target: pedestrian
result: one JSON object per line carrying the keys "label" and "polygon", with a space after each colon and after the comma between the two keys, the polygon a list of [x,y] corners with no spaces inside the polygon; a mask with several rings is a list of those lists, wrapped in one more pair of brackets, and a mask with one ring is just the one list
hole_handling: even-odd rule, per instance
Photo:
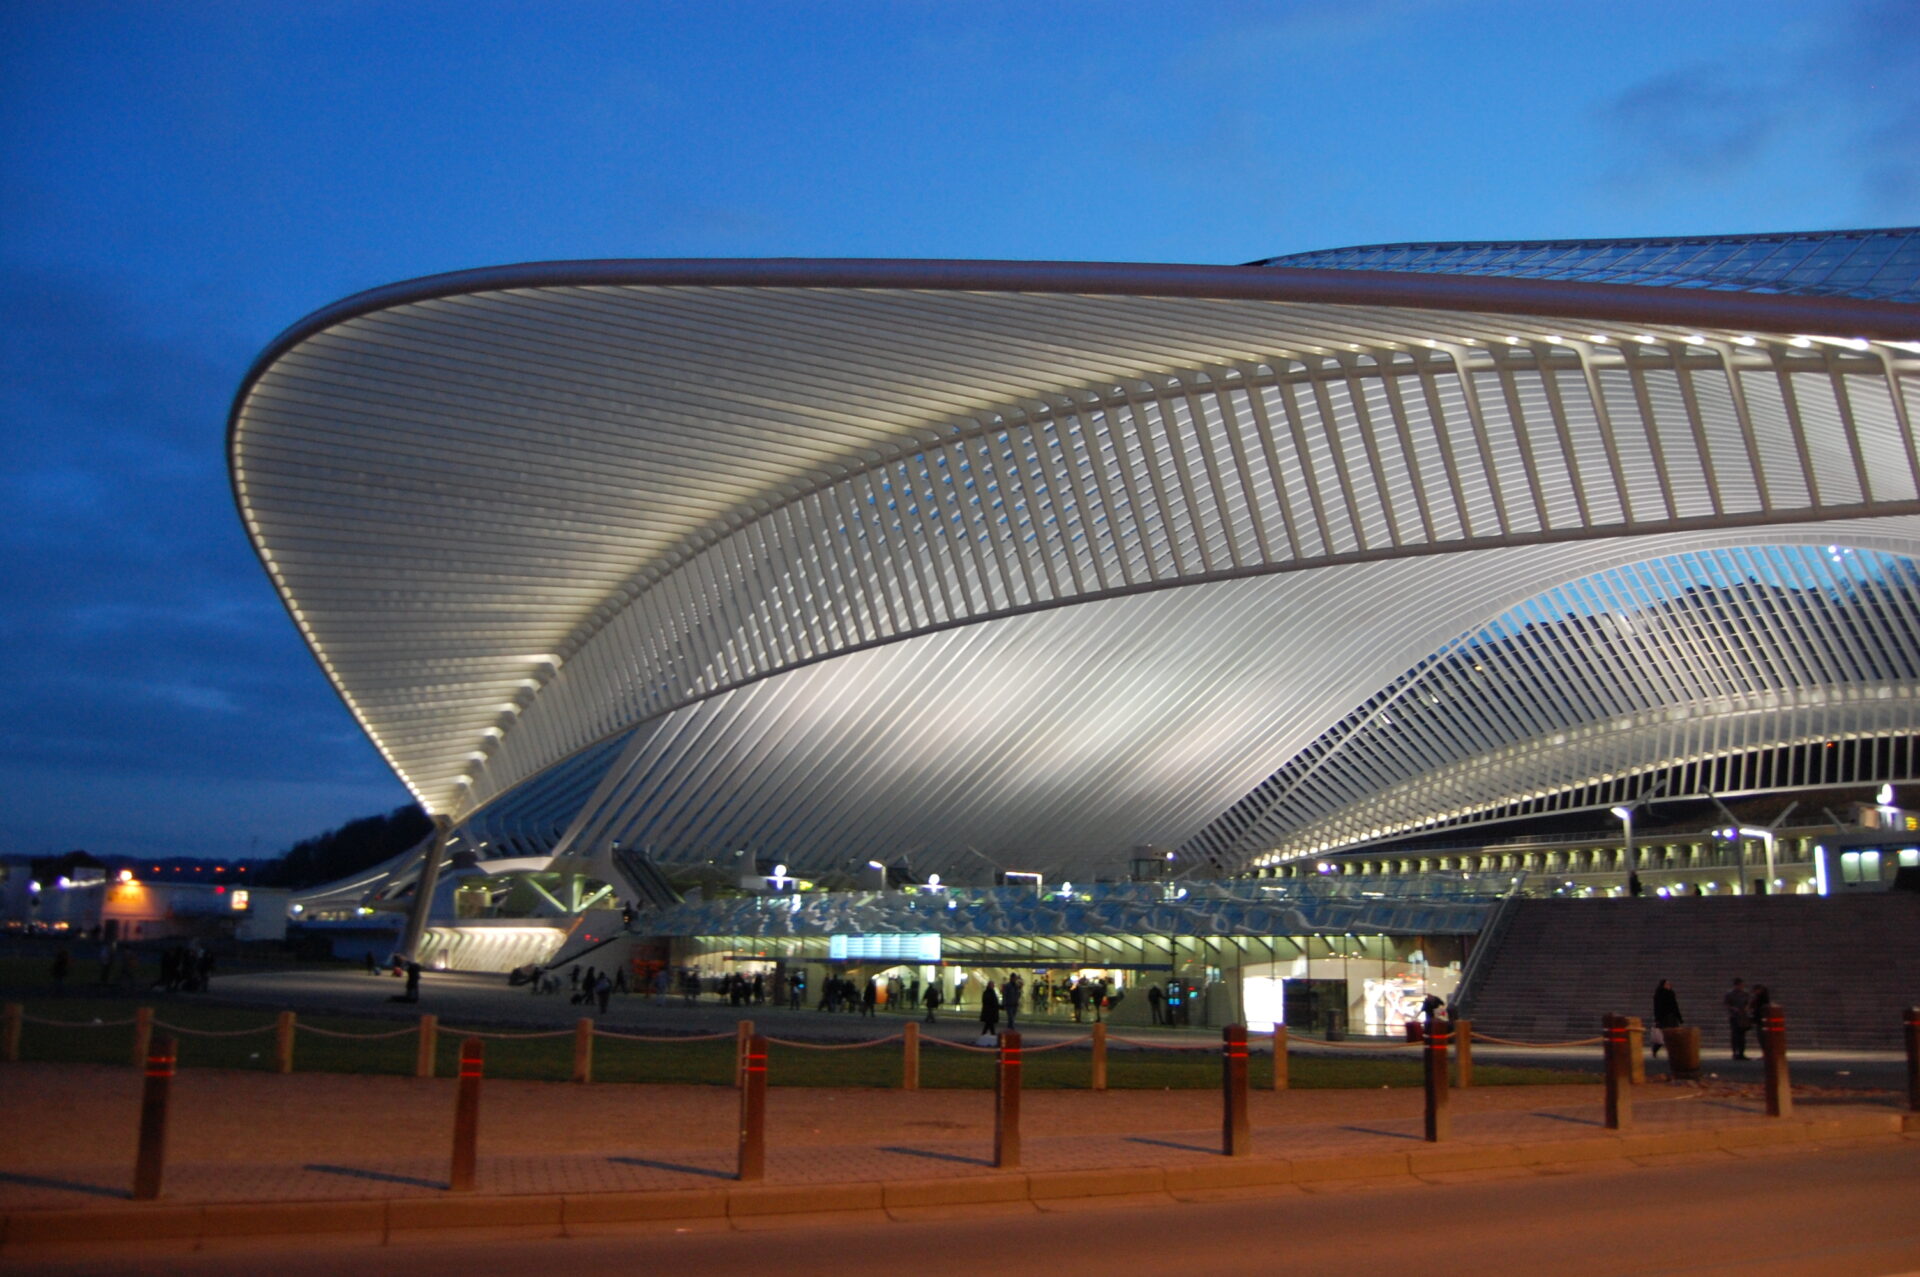
{"label": "pedestrian", "polygon": [[410,960],[406,965],[405,990],[405,1001],[416,1004],[419,1000],[419,993],[422,968],[418,962]]}
{"label": "pedestrian", "polygon": [[569,968],[569,973],[570,987],[572,991],[577,992],[580,986],[581,978],[581,972],[579,966],[575,965]]}
{"label": "pedestrian", "polygon": [[863,987],[860,1000],[860,1015],[865,1016],[874,1016],[878,995],[878,987],[875,977],[869,976]]}
{"label": "pedestrian", "polygon": [[616,973],[613,985],[613,991],[618,993],[625,994],[629,992],[626,968],[622,967]]}
{"label": "pedestrian", "polygon": [[980,1006],[980,1017],[983,1031],[982,1038],[997,1037],[1000,1014],[999,997],[992,980],[984,980]]}
{"label": "pedestrian", "polygon": [[377,976],[379,973],[378,963],[371,949],[365,952],[364,959],[367,974]]}
{"label": "pedestrian", "polygon": [[607,1012],[611,995],[613,991],[613,981],[603,972],[598,975],[594,987],[594,993],[597,999],[598,1009],[602,1015]]}
{"label": "pedestrian", "polygon": [[1164,1008],[1164,992],[1159,984],[1153,984],[1148,988],[1147,997],[1150,1009],[1151,1025],[1160,1026],[1165,1023]]}
{"label": "pedestrian", "polygon": [[1073,980],[1070,989],[1070,999],[1076,1024],[1082,1022],[1088,993],[1086,981],[1083,977]]}
{"label": "pedestrian", "polygon": [[1722,999],[1728,1019],[1731,1043],[1731,1058],[1738,1060],[1746,1059],[1746,1035],[1751,1026],[1751,997],[1743,979],[1735,978],[1731,987]]}
{"label": "pedestrian", "polygon": [[1016,1027],[1021,995],[1021,980],[1016,972],[1005,982],[1002,995],[1002,1006],[1009,1029]]}
{"label": "pedestrian", "polygon": [[942,992],[937,982],[929,982],[925,991],[924,998],[926,1011],[925,1020],[928,1024],[937,1023],[936,1013],[942,1001]]}
{"label": "pedestrian", "polygon": [[1669,979],[1662,979],[1653,994],[1653,1028],[1649,1035],[1652,1054],[1657,1057],[1665,1044],[1665,1034],[1668,1029],[1680,1026],[1684,1021],[1677,999],[1677,994]]}
{"label": "pedestrian", "polygon": [[1763,1052],[1767,1040],[1764,1034],[1766,1014],[1771,1004],[1770,992],[1766,985],[1757,984],[1752,987],[1748,1018],[1751,1027],[1759,1031]]}
{"label": "pedestrian", "polygon": [[1637,871],[1631,871],[1628,880],[1629,895],[1636,898],[1643,896],[1644,888]]}

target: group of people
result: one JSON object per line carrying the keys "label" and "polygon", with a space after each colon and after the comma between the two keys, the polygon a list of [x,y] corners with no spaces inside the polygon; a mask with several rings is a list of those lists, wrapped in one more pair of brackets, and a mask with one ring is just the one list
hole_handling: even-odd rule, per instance
{"label": "group of people", "polygon": [[[1770,990],[1764,985],[1747,986],[1743,978],[1735,978],[1721,1000],[1728,1019],[1732,1060],[1747,1060],[1747,1035],[1763,1022],[1771,1003]],[[1653,1032],[1648,1035],[1652,1055],[1658,1056],[1665,1045],[1666,1032],[1685,1023],[1671,980],[1662,979],[1654,991],[1652,1013]]]}

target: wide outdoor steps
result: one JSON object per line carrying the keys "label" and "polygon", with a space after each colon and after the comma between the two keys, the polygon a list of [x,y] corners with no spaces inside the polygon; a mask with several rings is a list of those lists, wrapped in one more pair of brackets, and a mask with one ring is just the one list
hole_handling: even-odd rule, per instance
{"label": "wide outdoor steps", "polygon": [[1532,1042],[1594,1037],[1605,1012],[1650,1017],[1653,991],[1662,978],[1673,981],[1686,1022],[1701,1028],[1703,1049],[1724,1051],[1730,1038],[1721,999],[1735,977],[1766,986],[1787,1014],[1788,1044],[1812,1047],[1900,1049],[1902,1008],[1920,1004],[1920,894],[1902,892],[1844,897],[1780,896],[1716,898],[1528,899],[1516,902],[1516,910],[1469,1010],[1477,1031]]}

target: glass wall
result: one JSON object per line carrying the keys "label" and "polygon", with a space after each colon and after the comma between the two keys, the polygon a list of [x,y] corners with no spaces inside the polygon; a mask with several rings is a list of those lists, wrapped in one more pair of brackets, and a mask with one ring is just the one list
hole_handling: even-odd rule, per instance
{"label": "glass wall", "polygon": [[1467,946],[1465,936],[1349,935],[1245,937],[1054,935],[1048,936],[942,937],[939,962],[832,960],[829,936],[771,938],[703,936],[674,941],[673,964],[700,976],[702,988],[715,989],[727,975],[781,977],[782,986],[804,972],[808,1008],[819,1008],[831,980],[850,980],[858,991],[873,978],[879,1010],[903,1014],[923,1007],[927,989],[938,986],[947,1012],[974,1014],[987,981],[1002,991],[1018,977],[1019,1015],[1064,1021],[1103,1019],[1119,1024],[1217,1026],[1243,1020],[1262,1031],[1281,1021],[1302,1033],[1398,1034],[1430,995],[1448,999],[1457,986]]}

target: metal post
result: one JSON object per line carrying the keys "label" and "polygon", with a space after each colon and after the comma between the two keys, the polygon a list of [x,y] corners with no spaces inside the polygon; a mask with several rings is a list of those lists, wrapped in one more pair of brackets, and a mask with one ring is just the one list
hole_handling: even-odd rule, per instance
{"label": "metal post", "polygon": [[437,1014],[425,1013],[420,1015],[416,1055],[416,1078],[432,1078],[436,1075],[437,1055]]}
{"label": "metal post", "polygon": [[1911,1112],[1920,1112],[1920,1006],[1906,1008],[1904,1015],[1904,1034],[1907,1062],[1907,1085],[1909,1108]]}
{"label": "metal post", "polygon": [[743,1019],[737,1022],[736,1035],[736,1065],[734,1077],[735,1089],[744,1089],[750,1040],[754,1035],[754,1024],[752,1020]]}
{"label": "metal post", "polygon": [[1423,1042],[1424,1136],[1426,1142],[1441,1142],[1450,1136],[1448,1065],[1448,1045],[1451,1035],[1447,1021],[1435,1018],[1426,1022]]}
{"label": "metal post", "polygon": [[920,1083],[920,1048],[919,1023],[909,1020],[903,1027],[903,1045],[901,1090],[918,1091]]}
{"label": "metal post", "polygon": [[572,1081],[583,1084],[590,1083],[592,1079],[594,1037],[594,1022],[590,1016],[577,1019],[573,1044]]}
{"label": "metal post", "polygon": [[146,1059],[137,1155],[132,1196],[136,1200],[156,1200],[160,1194],[164,1168],[167,1119],[171,1084],[176,1065],[176,1045],[172,1036],[162,1034],[153,1044],[153,1048]]}
{"label": "metal post", "polygon": [[1094,1091],[1106,1091],[1108,1082],[1107,1029],[1105,1023],[1097,1022],[1092,1028],[1090,1089]]}
{"label": "metal post", "polygon": [[994,1165],[998,1168],[1012,1168],[1020,1166],[1021,1036],[1016,1030],[1006,1030],[1001,1035],[995,1078]]}
{"label": "metal post", "polygon": [[1473,1084],[1472,1026],[1470,1020],[1453,1020],[1452,1025],[1455,1079],[1453,1084],[1460,1089],[1470,1089]]}
{"label": "metal post", "polygon": [[1285,1024],[1276,1024],[1273,1033],[1273,1059],[1272,1090],[1281,1091],[1289,1089],[1290,1083],[1289,1033]]}
{"label": "metal post", "polygon": [[1231,1157],[1244,1156],[1250,1151],[1251,1139],[1248,1111],[1247,1067],[1247,1034],[1244,1024],[1234,1024],[1223,1027],[1222,1078],[1223,1104],[1223,1154]]}
{"label": "metal post", "polygon": [[20,1055],[20,1044],[24,1013],[22,1003],[10,1002],[4,1006],[4,1029],[0,1032],[4,1038],[4,1060],[8,1063],[18,1062]]}
{"label": "metal post", "polygon": [[1631,1125],[1632,1117],[1630,1073],[1627,1061],[1628,1049],[1626,1017],[1609,1013],[1603,1019],[1603,1032],[1605,1071],[1605,1128],[1610,1129],[1624,1129]]}
{"label": "metal post", "polygon": [[1638,1017],[1626,1017],[1627,1050],[1629,1079],[1632,1084],[1643,1085],[1646,1081],[1644,1045],[1644,1022]]}
{"label": "metal post", "polygon": [[293,1070],[294,1044],[296,1025],[296,1014],[292,1011],[282,1011],[277,1016],[275,1028],[275,1070],[282,1075],[290,1074]]}
{"label": "metal post", "polygon": [[1767,1115],[1774,1117],[1790,1117],[1793,1105],[1786,1046],[1783,1006],[1770,1003],[1761,1019],[1760,1030]]}
{"label": "metal post", "polygon": [[474,1188],[477,1147],[477,1130],[481,1083],[483,1075],[483,1044],[478,1037],[468,1037],[461,1042],[452,1162],[449,1186],[453,1191],[469,1191]]}
{"label": "metal post", "polygon": [[764,1177],[766,1096],[768,1040],[765,1036],[756,1034],[748,1036],[742,1074],[737,1165],[737,1179],[741,1181],[758,1181]]}

